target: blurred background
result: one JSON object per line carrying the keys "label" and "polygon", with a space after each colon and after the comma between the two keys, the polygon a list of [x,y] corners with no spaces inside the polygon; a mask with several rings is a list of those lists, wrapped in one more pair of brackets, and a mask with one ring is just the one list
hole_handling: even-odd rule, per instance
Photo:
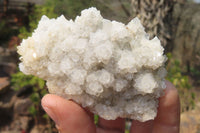
{"label": "blurred background", "polygon": [[100,10],[103,17],[112,20],[116,20],[127,24],[134,17],[139,17],[147,32],[150,34],[151,38],[157,35],[165,49],[165,54],[169,57],[166,66],[168,73],[167,79],[171,81],[178,89],[181,101],[181,133],[200,133],[200,4],[200,0],[45,0],[0,0],[0,133],[56,133],[57,131],[53,122],[44,112],[40,104],[41,97],[48,92],[43,80],[33,76],[27,76],[20,72],[18,68],[19,57],[16,52],[16,48],[24,38],[29,37],[36,27],[42,15],[46,15],[51,18],[59,16],[62,14],[68,19],[74,19],[84,9],[93,6]]}

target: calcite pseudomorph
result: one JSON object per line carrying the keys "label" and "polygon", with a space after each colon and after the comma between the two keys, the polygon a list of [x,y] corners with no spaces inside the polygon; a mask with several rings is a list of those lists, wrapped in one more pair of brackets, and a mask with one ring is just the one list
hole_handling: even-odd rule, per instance
{"label": "calcite pseudomorph", "polygon": [[162,94],[165,87],[165,83],[164,79],[166,72],[164,65],[166,58],[163,54],[164,50],[160,43],[159,39],[156,37],[150,40],[148,35],[145,31],[138,18],[135,18],[126,25],[122,23],[105,19],[101,16],[99,11],[95,8],[89,8],[81,12],[81,16],[77,16],[75,20],[68,20],[63,16],[61,16],[56,19],[50,19],[45,16],[42,17],[37,28],[29,38],[23,40],[20,46],[18,46],[18,53],[21,55],[20,60],[22,61],[19,65],[21,71],[26,74],[31,74],[39,77],[47,81],[47,85],[50,93],[56,94],[68,99],[71,99],[85,107],[89,108],[92,112],[97,114],[101,117],[108,120],[112,120],[118,117],[135,119],[141,121],[145,121],[154,119],[157,113],[158,99]]}

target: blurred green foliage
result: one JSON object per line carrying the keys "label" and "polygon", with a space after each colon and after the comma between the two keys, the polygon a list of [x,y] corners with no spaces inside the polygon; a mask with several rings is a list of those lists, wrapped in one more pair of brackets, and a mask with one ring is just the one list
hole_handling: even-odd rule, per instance
{"label": "blurred green foliage", "polygon": [[50,119],[50,118],[43,110],[41,106],[41,100],[44,95],[47,94],[47,88],[45,85],[45,81],[37,77],[30,75],[26,75],[21,72],[18,71],[17,73],[11,75],[11,83],[12,87],[15,91],[19,91],[22,88],[29,89],[33,89],[29,91],[32,91],[29,97],[32,102],[32,104],[29,108],[28,110],[30,114],[31,114],[34,119],[35,124],[37,125],[41,119],[41,118],[45,119],[49,126],[48,131],[50,133],[52,133],[52,128],[54,128],[54,124]]}
{"label": "blurred green foliage", "polygon": [[23,27],[19,29],[20,35],[19,33],[19,38],[21,39],[25,39],[31,35],[35,28],[36,30],[39,21],[43,15],[45,15],[50,18],[54,18],[61,15],[62,14],[66,17],[72,19],[70,18],[75,18],[79,13],[80,15],[81,10],[95,5],[95,4],[94,0],[83,0],[85,1],[79,0],[58,0],[54,1],[50,0],[45,0],[47,1],[43,4],[45,5],[35,5],[32,13],[28,16],[29,18],[29,25],[27,26],[23,26]]}
{"label": "blurred green foliage", "polygon": [[16,29],[12,29],[8,26],[6,24],[6,20],[2,19],[1,21],[0,19],[0,44],[6,43],[10,38],[11,36],[16,35],[18,34],[18,30]]}
{"label": "blurred green foliage", "polygon": [[[16,91],[20,89],[20,88],[24,88],[28,86],[32,88],[32,92],[30,96],[30,98],[33,103],[31,107],[29,108],[29,112],[35,119],[36,124],[37,124],[39,119],[41,118],[40,113],[42,109],[40,104],[42,103],[40,102],[42,98],[47,92],[46,86],[45,85],[45,81],[37,77],[30,75],[26,75],[21,72],[18,71],[18,72],[12,75],[11,78],[11,82],[13,87]],[[20,28],[18,37],[21,39],[25,39],[31,35],[35,28],[36,30],[39,21],[44,14],[50,18],[53,18],[57,16],[54,12],[54,6],[49,6],[35,5],[33,10],[28,17],[29,17],[29,25],[26,25]],[[50,123],[50,119],[45,113],[42,117],[46,119],[48,123]]]}
{"label": "blurred green foliage", "polygon": [[[200,67],[198,66],[196,67],[191,67],[190,70],[191,77],[192,75],[194,79],[195,77],[195,83],[197,86],[200,85]],[[200,64],[199,63],[199,65],[200,65]]]}
{"label": "blurred green foliage", "polygon": [[28,26],[24,26],[19,29],[19,35],[18,35],[20,39],[25,39],[30,36],[31,36],[31,35],[34,30],[35,28],[36,30],[39,21],[43,15],[45,15],[50,18],[58,17],[57,16],[54,12],[54,6],[49,6],[35,5],[32,13],[28,16],[29,18],[29,24]]}
{"label": "blurred green foliage", "polygon": [[57,1],[53,0],[46,0],[45,6],[49,7],[50,6],[54,6],[54,11],[58,16],[59,14],[59,16],[63,14],[63,15],[69,19],[73,19],[84,9],[88,8],[92,6],[95,6],[95,0],[55,0]]}
{"label": "blurred green foliage", "polygon": [[125,133],[129,133],[129,130],[125,130]]}
{"label": "blurred green foliage", "polygon": [[195,106],[195,93],[191,90],[193,89],[189,81],[189,76],[183,74],[183,70],[182,69],[179,61],[172,58],[172,54],[170,53],[168,53],[167,56],[168,57],[167,70],[168,71],[167,80],[168,80],[173,83],[178,90],[180,97],[181,105],[181,109],[182,111],[186,111],[194,108]]}
{"label": "blurred green foliage", "polygon": [[32,114],[35,117],[37,114],[39,110],[36,108],[39,108],[41,99],[47,92],[48,91],[44,88],[45,86],[45,81],[37,77],[30,75],[25,75],[21,72],[17,72],[17,73],[11,75],[11,80],[12,88],[16,91],[20,90],[22,88],[28,88],[26,87],[32,88],[32,92],[30,96],[30,98],[33,103],[34,104],[30,107],[29,111],[31,115]]}
{"label": "blurred green foliage", "polygon": [[44,87],[45,83],[42,79],[35,77],[31,75],[26,75],[21,72],[16,72],[18,73],[12,74],[11,78],[12,76],[11,80],[12,86],[14,89],[15,90],[17,91],[21,88],[29,86],[36,86],[40,89],[42,89]]}
{"label": "blurred green foliage", "polygon": [[[43,88],[45,88],[45,81],[37,77],[30,75],[26,75],[21,72],[16,72],[18,73],[13,74],[11,80],[13,88],[17,91],[18,90],[21,88],[25,87],[30,86],[32,87],[33,91],[30,97],[30,98],[33,103],[33,104],[29,109],[29,111],[35,118],[38,113],[41,99],[47,92],[47,90]],[[54,7],[53,5],[45,6],[39,5],[35,5],[33,10],[28,17],[29,17],[29,25],[21,27],[19,30],[19,35],[18,35],[20,39],[25,39],[31,35],[35,28],[36,30],[39,21],[44,14],[50,18],[53,18],[57,16],[54,12]]]}
{"label": "blurred green foliage", "polygon": [[180,62],[177,60],[173,60],[171,53],[168,53],[167,56],[169,61],[167,67],[168,75],[167,79],[173,83],[177,88],[186,88],[190,89],[191,87],[190,83],[189,82],[188,76],[182,74],[181,65],[180,67]]}
{"label": "blurred green foliage", "polygon": [[99,120],[99,116],[98,115],[94,115],[94,122],[97,126]]}
{"label": "blurred green foliage", "polygon": [[190,71],[193,76],[200,77],[200,70],[196,69],[198,68],[192,67],[191,66]]}

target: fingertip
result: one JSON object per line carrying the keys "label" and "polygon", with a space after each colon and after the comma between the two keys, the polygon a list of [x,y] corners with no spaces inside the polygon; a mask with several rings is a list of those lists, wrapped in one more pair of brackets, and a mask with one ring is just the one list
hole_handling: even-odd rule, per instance
{"label": "fingertip", "polygon": [[164,91],[176,91],[177,95],[178,93],[178,92],[176,88],[170,81],[166,80],[165,82],[166,86],[166,90]]}
{"label": "fingertip", "polygon": [[163,106],[166,108],[169,107],[176,105],[177,106],[180,104],[178,91],[174,85],[170,82],[166,80],[166,86],[165,93],[161,98],[160,96],[159,102],[160,100],[159,105],[160,106],[164,107]]}
{"label": "fingertip", "polygon": [[[61,133],[68,132],[72,132],[77,133],[81,132],[83,133],[94,132],[95,128],[95,126],[93,122],[90,118],[90,117],[83,108],[82,108],[77,104],[72,101],[67,100],[59,96],[51,94],[48,94],[43,97],[41,102],[44,109],[47,113],[55,122],[57,126],[57,127]],[[77,128],[78,127],[80,128]]]}
{"label": "fingertip", "polygon": [[59,105],[58,103],[63,102],[61,101],[65,99],[61,99],[60,97],[53,94],[47,94],[44,96],[43,97],[41,101],[41,104],[46,113],[49,115],[56,124],[57,125],[59,125],[61,120],[60,119],[60,110],[62,110],[62,109]]}
{"label": "fingertip", "polygon": [[52,98],[52,94],[47,94],[45,95],[44,95],[41,101],[41,104],[43,108],[49,105],[49,104],[48,100],[49,102]]}

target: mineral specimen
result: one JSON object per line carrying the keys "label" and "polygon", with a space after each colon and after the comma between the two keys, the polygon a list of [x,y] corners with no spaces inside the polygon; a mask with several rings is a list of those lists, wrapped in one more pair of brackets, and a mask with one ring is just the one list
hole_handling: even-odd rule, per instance
{"label": "mineral specimen", "polygon": [[20,46],[18,46],[18,53],[21,55],[20,60],[22,61],[19,65],[21,71],[26,74],[31,74],[39,77],[45,79],[50,93],[56,94],[68,99],[71,99],[85,107],[89,108],[92,112],[97,114],[101,117],[108,120],[112,120],[118,117],[129,118],[144,121],[154,119],[157,113],[158,99],[162,94],[165,87],[164,76],[165,78],[166,72],[164,66],[166,58],[163,54],[164,50],[160,43],[159,39],[156,37],[150,40],[148,35],[145,31],[138,18],[135,18],[126,25],[122,23],[105,19],[104,20],[97,9],[92,7],[81,12],[81,16],[77,16],[75,20],[68,20],[63,16],[61,16],[56,19],[50,19],[45,16],[42,17],[36,30],[33,32],[32,37],[23,40]]}

